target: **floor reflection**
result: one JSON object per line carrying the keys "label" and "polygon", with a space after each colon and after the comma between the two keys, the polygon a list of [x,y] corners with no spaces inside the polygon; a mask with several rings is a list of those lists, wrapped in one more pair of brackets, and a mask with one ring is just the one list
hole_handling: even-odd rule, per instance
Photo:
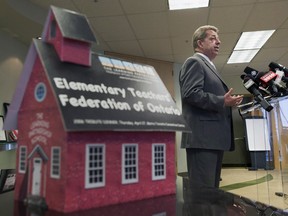
{"label": "floor reflection", "polygon": [[[15,202],[13,200],[13,192],[1,194],[0,199],[0,215],[3,216],[80,216],[145,216],[245,216],[269,216],[288,215],[288,213],[274,207],[239,196],[222,190],[210,188],[201,188],[193,189],[189,188],[189,182],[187,178],[181,176],[181,190],[177,190],[177,194],[138,201],[122,204],[104,207],[82,211],[69,213],[62,213],[51,210],[43,210],[35,206],[27,206],[23,203]],[[97,194],[95,194],[95,199],[97,199]]]}
{"label": "floor reflection", "polygon": [[[36,207],[27,207],[21,203],[15,203],[14,212],[14,216],[81,216],[115,216],[113,215],[122,216],[149,216],[147,215],[154,216],[166,216],[171,215],[169,216],[175,215],[175,210],[176,212],[175,206],[176,200],[175,195],[166,196],[134,202],[130,202],[125,204],[114,205],[105,207],[97,208],[88,210],[69,213],[63,213],[52,211],[48,209],[47,211],[43,211]],[[97,198],[97,196],[94,197]]]}
{"label": "floor reflection", "polygon": [[192,188],[188,187],[191,186],[187,177],[183,177],[183,195],[184,199],[183,208],[183,212],[182,216],[233,216],[252,216],[257,215],[266,216],[288,215],[288,213],[274,207],[258,202],[224,191],[220,189],[198,187]]}

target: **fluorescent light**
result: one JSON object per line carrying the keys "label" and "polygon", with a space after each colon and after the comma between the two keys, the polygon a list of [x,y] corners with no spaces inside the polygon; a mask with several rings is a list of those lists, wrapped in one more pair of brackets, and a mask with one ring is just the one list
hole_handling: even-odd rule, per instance
{"label": "fluorescent light", "polygon": [[235,50],[254,49],[260,49],[266,42],[271,36],[274,32],[276,30],[269,30],[265,31],[261,31],[247,32],[243,32],[234,49]]}
{"label": "fluorescent light", "polygon": [[170,10],[179,10],[184,9],[195,8],[208,7],[209,5],[209,0],[168,0],[169,11]]}
{"label": "fluorescent light", "polygon": [[250,62],[258,52],[259,50],[260,49],[255,49],[253,50],[237,50],[233,51],[233,52],[230,57],[227,63],[228,64],[239,63],[243,63]]}
{"label": "fluorescent light", "polygon": [[276,30],[267,30],[265,31],[261,31],[243,32],[235,47],[233,52],[230,57],[227,63],[229,64],[236,63],[243,63],[250,62],[262,47],[272,35],[275,31]]}

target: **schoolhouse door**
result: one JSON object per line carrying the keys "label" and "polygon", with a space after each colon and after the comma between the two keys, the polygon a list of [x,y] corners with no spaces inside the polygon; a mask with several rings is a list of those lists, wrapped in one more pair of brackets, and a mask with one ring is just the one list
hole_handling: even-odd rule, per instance
{"label": "schoolhouse door", "polygon": [[32,195],[40,195],[41,181],[41,177],[42,163],[42,159],[40,158],[34,158],[33,162],[33,166],[32,183]]}

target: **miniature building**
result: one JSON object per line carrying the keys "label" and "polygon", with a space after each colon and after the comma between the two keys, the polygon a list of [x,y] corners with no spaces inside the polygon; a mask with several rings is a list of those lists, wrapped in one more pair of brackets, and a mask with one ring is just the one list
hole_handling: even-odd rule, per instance
{"label": "miniature building", "polygon": [[[47,42],[53,44],[54,48],[62,62],[68,62],[90,66],[91,66],[91,42],[96,42],[94,35],[90,28],[85,16],[76,13],[70,12],[63,13],[63,10],[53,7],[52,12],[49,17],[49,21],[48,30],[46,33],[45,37],[47,40]],[[69,23],[68,25],[67,20]],[[73,53],[73,55],[70,54]]]}
{"label": "miniature building", "polygon": [[[21,77],[4,123],[7,129],[16,127],[19,131],[17,157],[17,171],[15,191],[15,199],[41,205],[60,212],[70,212],[172,194],[176,192],[175,145],[175,131],[188,131],[185,122],[171,97],[153,67],[94,54],[90,50],[91,42],[96,41],[84,16],[74,12],[57,8],[52,6],[45,27],[42,40],[33,39],[24,67]],[[66,32],[65,25],[69,26],[70,30]],[[55,37],[51,38],[51,31]],[[70,29],[74,26],[75,31]]]}

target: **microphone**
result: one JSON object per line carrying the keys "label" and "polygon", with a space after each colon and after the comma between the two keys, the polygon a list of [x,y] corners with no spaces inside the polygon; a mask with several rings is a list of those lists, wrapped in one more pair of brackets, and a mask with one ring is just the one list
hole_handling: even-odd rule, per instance
{"label": "microphone", "polygon": [[277,77],[277,74],[272,71],[267,71],[269,72],[259,72],[255,78],[255,80],[259,82],[259,84],[268,89],[270,93],[274,96],[282,96],[285,91],[286,93],[286,90],[280,83],[276,82],[275,81]]}
{"label": "microphone", "polygon": [[252,68],[247,66],[244,70],[244,73],[251,75],[254,77],[256,77],[256,76],[259,72],[256,70]]}
{"label": "microphone", "polygon": [[272,62],[269,64],[269,68],[273,71],[276,72],[277,76],[276,80],[275,81],[280,84],[282,82],[286,83],[286,88],[288,88],[288,69],[282,65],[274,62]]}
{"label": "microphone", "polygon": [[[245,72],[246,74],[247,75],[243,74],[240,76],[242,80],[243,80],[245,76],[247,76],[251,78],[256,84],[257,82],[258,88],[259,91],[260,89],[262,93],[262,95],[264,90],[266,96],[267,94],[267,89],[266,89],[268,85],[259,86],[261,85],[261,83],[259,77],[260,77],[259,75],[259,71],[258,71],[255,69],[247,66],[244,70],[244,74]],[[271,94],[270,90],[268,94],[271,95]]]}
{"label": "microphone", "polygon": [[[261,91],[262,95],[267,96],[268,92],[268,95],[279,96],[287,95],[287,93],[288,93],[286,89],[288,86],[288,78],[282,76],[281,80],[278,80],[280,79],[277,74],[272,71],[264,72],[260,72],[253,68],[247,66],[244,70],[244,72],[252,78],[253,78],[253,81],[257,83],[259,87],[258,89]],[[286,83],[286,87],[284,89],[284,84],[279,81],[283,80],[282,81]],[[269,63],[273,66],[275,66],[275,64],[274,64]]]}
{"label": "microphone", "polygon": [[277,75],[274,72],[270,71],[268,72],[259,72],[255,78],[255,80],[256,80],[265,87],[270,87],[270,90],[272,90],[272,94],[278,92],[278,90],[274,82],[274,77],[275,79]]}
{"label": "microphone", "polygon": [[275,62],[270,62],[269,67],[269,68],[275,72],[276,72],[277,67],[279,70],[284,72],[286,77],[287,75],[288,77],[288,69],[282,65]]}
{"label": "microphone", "polygon": [[244,75],[246,76],[241,75],[241,77],[243,80],[243,84],[246,89],[253,95],[255,100],[267,111],[270,112],[273,108],[273,106],[267,101],[265,99],[262,95],[258,89],[259,88],[257,84],[254,81],[254,79],[252,75],[250,74]]}

